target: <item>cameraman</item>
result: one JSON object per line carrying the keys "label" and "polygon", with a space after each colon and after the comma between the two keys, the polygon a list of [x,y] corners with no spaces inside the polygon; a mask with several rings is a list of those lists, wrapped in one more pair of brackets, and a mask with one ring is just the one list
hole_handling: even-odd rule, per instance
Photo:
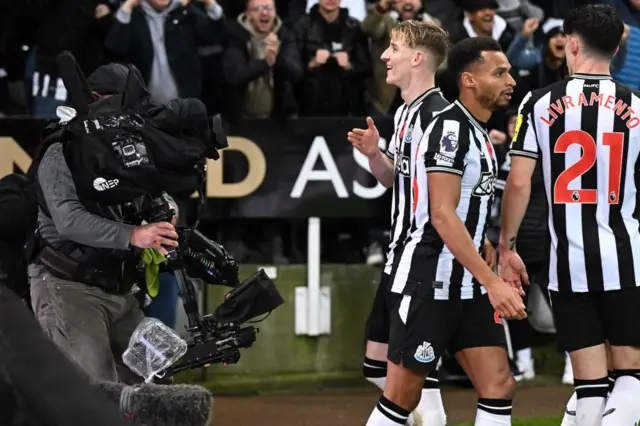
{"label": "cameraman", "polygon": [[[73,360],[93,379],[117,382],[120,372],[122,381],[138,381],[128,369],[117,368],[122,366],[121,357],[133,332],[144,316],[135,295],[137,288],[132,277],[138,265],[140,249],[152,248],[166,255],[165,246],[177,246],[177,234],[173,225],[165,222],[138,226],[124,224],[125,206],[111,206],[102,208],[105,218],[88,212],[78,198],[73,178],[64,156],[62,143],[56,142],[48,148],[38,167],[39,199],[38,229],[41,241],[41,251],[29,266],[32,306],[38,321],[57,346]],[[89,78],[89,83],[98,79],[112,86],[112,94],[123,88],[129,71],[119,64],[109,64],[98,69]],[[108,96],[106,88],[98,92]]]}

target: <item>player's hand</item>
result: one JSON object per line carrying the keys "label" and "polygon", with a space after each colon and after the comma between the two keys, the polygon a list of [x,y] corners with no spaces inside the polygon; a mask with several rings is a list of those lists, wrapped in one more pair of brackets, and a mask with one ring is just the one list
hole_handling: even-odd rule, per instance
{"label": "player's hand", "polygon": [[489,266],[493,271],[495,267],[497,262],[497,252],[492,243],[485,237],[483,245],[483,251],[484,259],[488,266]]}
{"label": "player's hand", "polygon": [[529,286],[529,278],[524,263],[515,250],[510,251],[501,252],[498,268],[498,273],[501,279],[503,280],[519,291],[520,295],[524,295],[525,293],[522,287],[523,283]]}
{"label": "player's hand", "polygon": [[523,319],[527,317],[525,305],[517,289],[514,288],[500,278],[496,276],[490,283],[485,285],[490,301],[494,309],[505,319]]}
{"label": "player's hand", "polygon": [[354,128],[352,131],[348,133],[348,139],[356,149],[364,155],[370,157],[376,154],[379,150],[378,144],[380,136],[372,118],[368,116],[366,120],[368,127],[367,129],[362,129]]}
{"label": "player's hand", "polygon": [[507,136],[504,132],[494,129],[493,129],[489,132],[489,136],[491,139],[492,144],[496,145],[500,145],[506,142],[507,140]]}
{"label": "player's hand", "polygon": [[130,244],[135,247],[144,249],[145,248],[151,248],[156,249],[166,256],[169,252],[162,246],[177,247],[178,245],[178,235],[173,225],[167,222],[158,222],[136,227],[133,231],[130,238]]}

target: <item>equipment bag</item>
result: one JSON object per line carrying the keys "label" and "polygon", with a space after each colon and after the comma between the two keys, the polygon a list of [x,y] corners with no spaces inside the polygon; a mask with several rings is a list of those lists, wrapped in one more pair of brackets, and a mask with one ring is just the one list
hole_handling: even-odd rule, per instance
{"label": "equipment bag", "polygon": [[[14,173],[0,179],[0,244],[0,275],[6,276],[7,285],[21,297],[27,297],[29,292],[27,273],[27,266],[34,256],[39,244],[37,236],[38,196],[37,169],[44,154],[51,144],[59,142],[62,134],[62,128],[56,120],[50,122],[46,127],[43,134],[44,139],[34,156],[30,167],[26,174]],[[42,208],[47,211],[46,206]]]}
{"label": "equipment bag", "polygon": [[164,191],[172,195],[183,194],[190,195],[203,187],[206,158],[217,158],[216,142],[212,135],[204,104],[196,99],[176,99],[165,105],[155,103],[148,92],[139,71],[130,64],[124,92],[94,100],[87,82],[72,55],[66,51],[58,57],[59,69],[78,115],[67,124],[65,131],[65,158],[73,176],[78,196],[90,212],[93,203],[103,206],[123,205],[139,197],[158,196]]}

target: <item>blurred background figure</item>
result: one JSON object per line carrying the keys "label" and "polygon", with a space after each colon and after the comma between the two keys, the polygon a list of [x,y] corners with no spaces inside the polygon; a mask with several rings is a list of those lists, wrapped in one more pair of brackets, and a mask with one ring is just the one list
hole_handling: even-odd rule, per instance
{"label": "blurred background figure", "polygon": [[230,88],[231,95],[228,104],[228,118],[250,118],[291,117],[297,115],[297,107],[294,90],[302,75],[302,65],[294,33],[284,25],[278,14],[273,0],[248,0],[245,12],[238,16],[237,20],[229,25],[229,44],[224,55],[224,77]]}
{"label": "blurred background figure", "polygon": [[297,40],[301,55],[304,71],[298,94],[301,107],[301,115],[310,116],[363,116],[366,110],[364,102],[364,81],[371,69],[371,63],[367,38],[360,28],[360,22],[349,15],[349,10],[341,7],[341,0],[319,0],[318,4],[314,5],[308,13],[299,20],[296,25]]}
{"label": "blurred background figure", "polygon": [[157,102],[164,103],[178,97],[202,97],[201,59],[198,50],[198,46],[218,43],[227,34],[221,6],[214,0],[197,0],[205,6],[204,11],[188,0],[127,0],[118,10],[115,15],[115,20],[106,39],[106,46],[109,53],[119,60],[132,63],[139,69],[148,85],[149,91]]}

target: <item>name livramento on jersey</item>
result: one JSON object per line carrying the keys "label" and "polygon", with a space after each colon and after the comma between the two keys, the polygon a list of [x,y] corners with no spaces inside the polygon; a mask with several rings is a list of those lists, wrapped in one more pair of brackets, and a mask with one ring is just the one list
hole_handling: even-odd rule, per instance
{"label": "name livramento on jersey", "polygon": [[528,94],[520,107],[515,133],[510,152],[511,156],[524,156],[541,161],[549,209],[549,229],[551,240],[549,275],[549,290],[568,292],[594,292],[640,286],[640,224],[635,217],[637,205],[636,166],[640,152],[640,121],[637,116],[640,106],[640,99],[629,89],[606,76],[575,74],[572,77]]}

